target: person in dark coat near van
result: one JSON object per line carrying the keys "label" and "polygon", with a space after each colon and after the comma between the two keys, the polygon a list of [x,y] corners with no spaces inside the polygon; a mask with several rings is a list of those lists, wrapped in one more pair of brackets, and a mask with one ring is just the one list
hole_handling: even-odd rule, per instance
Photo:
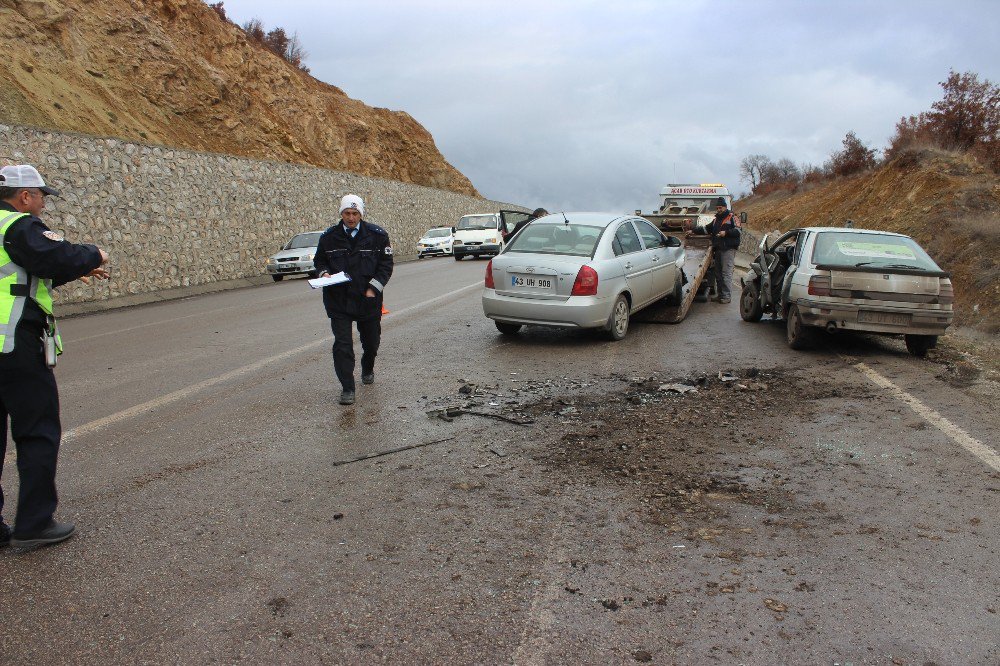
{"label": "person in dark coat near van", "polygon": [[315,271],[320,278],[343,272],[351,279],[347,282],[323,288],[323,299],[334,337],[333,358],[335,373],[342,386],[340,404],[347,405],[355,403],[355,356],[353,344],[353,324],[356,323],[362,348],[361,368],[362,384],[374,384],[374,365],[380,343],[383,291],[393,272],[393,253],[388,233],[379,226],[364,221],[364,201],[359,197],[349,193],[341,199],[340,210],[341,220],[320,237],[314,261]]}

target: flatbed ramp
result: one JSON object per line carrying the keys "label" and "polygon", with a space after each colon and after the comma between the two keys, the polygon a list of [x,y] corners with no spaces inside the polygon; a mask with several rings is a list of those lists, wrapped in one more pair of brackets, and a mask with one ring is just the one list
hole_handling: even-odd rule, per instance
{"label": "flatbed ramp", "polygon": [[687,315],[705,278],[712,259],[712,249],[709,236],[688,235],[685,239],[686,260],[683,269],[688,281],[683,287],[680,305],[668,305],[665,299],[647,307],[634,315],[631,319],[636,322],[677,324],[681,322]]}

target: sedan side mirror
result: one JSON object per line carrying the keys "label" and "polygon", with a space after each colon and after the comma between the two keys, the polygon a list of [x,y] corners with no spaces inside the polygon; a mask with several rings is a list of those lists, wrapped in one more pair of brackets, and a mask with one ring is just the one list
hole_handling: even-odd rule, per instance
{"label": "sedan side mirror", "polygon": [[452,234],[454,234],[457,230],[457,228],[453,226],[451,229]]}
{"label": "sedan side mirror", "polygon": [[668,236],[665,238],[664,247],[681,247],[682,243],[680,239],[676,237],[672,236]]}
{"label": "sedan side mirror", "polygon": [[741,221],[741,225],[746,225],[747,219],[747,215],[746,211],[742,211],[739,215],[740,221]]}

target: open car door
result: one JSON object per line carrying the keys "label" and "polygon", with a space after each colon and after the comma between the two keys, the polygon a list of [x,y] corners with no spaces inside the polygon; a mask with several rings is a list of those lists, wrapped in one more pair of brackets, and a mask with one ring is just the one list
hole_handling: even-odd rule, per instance
{"label": "open car door", "polygon": [[505,241],[512,232],[517,224],[530,218],[531,213],[521,211],[501,210],[499,212],[501,219],[501,232]]}

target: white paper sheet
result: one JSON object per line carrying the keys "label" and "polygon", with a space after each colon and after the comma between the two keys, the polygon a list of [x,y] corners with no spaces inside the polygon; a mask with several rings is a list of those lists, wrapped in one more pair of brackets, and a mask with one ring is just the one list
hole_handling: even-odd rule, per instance
{"label": "white paper sheet", "polygon": [[310,279],[308,282],[311,288],[315,289],[340,284],[351,281],[351,278],[343,272],[339,272],[329,277]]}

